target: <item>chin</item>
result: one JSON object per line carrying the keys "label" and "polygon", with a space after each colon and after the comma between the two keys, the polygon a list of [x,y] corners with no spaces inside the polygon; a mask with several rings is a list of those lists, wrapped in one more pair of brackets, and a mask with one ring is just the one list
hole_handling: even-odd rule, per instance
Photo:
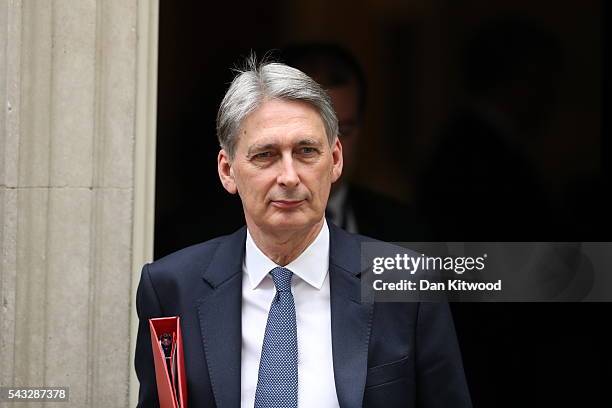
{"label": "chin", "polygon": [[279,217],[275,217],[274,221],[270,223],[270,228],[278,230],[300,230],[308,228],[316,224],[320,219],[314,219],[313,217],[307,216],[303,214],[284,214]]}

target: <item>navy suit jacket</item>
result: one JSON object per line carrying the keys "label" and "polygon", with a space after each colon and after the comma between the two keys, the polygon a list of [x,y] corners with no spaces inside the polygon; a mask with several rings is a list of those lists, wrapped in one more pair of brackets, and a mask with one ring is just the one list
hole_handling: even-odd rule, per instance
{"label": "navy suit jacket", "polygon": [[[460,408],[471,406],[452,319],[447,303],[361,303],[360,243],[368,238],[348,233],[328,222],[330,230],[330,257],[329,261],[333,364],[336,392],[341,408],[374,407],[395,407]],[[241,390],[241,324],[242,266],[245,247],[246,231],[244,227],[235,233],[178,251],[143,268],[137,295],[137,309],[140,320],[135,357],[135,369],[140,382],[139,407],[158,407],[155,375],[148,323],[149,318],[179,315],[181,319],[185,356],[189,407],[239,407]]]}

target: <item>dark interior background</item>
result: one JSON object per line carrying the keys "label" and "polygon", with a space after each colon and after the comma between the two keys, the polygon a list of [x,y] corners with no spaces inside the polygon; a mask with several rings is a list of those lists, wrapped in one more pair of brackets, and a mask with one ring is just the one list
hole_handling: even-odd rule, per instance
{"label": "dark interior background", "polygon": [[[239,198],[226,194],[217,178],[216,161],[218,146],[215,134],[215,112],[232,77],[230,69],[253,49],[260,55],[294,42],[323,41],[338,43],[353,52],[363,65],[369,88],[366,115],[354,182],[429,212],[434,239],[468,241],[611,241],[604,132],[604,15],[604,2],[591,0],[545,1],[509,0],[497,1],[467,0],[285,1],[274,0],[263,2],[241,2],[161,1],[160,19],[155,258],[183,247],[234,231],[244,223]],[[454,112],[470,95],[462,74],[466,44],[483,24],[505,15],[530,19],[557,40],[561,58],[549,65],[554,74],[554,103],[542,125],[531,132],[523,147],[539,192],[546,201],[547,225],[519,215],[533,205],[529,192],[517,187],[517,202],[477,210],[481,225],[494,225],[499,219],[521,220],[520,229],[501,224],[493,230],[469,230],[441,223],[437,185],[428,183],[427,174],[433,168],[453,173],[470,164],[438,162],[434,153]],[[585,407],[612,406],[610,384],[612,337],[609,333],[611,310],[610,304],[555,303],[551,304],[508,303],[504,304],[452,304],[474,407],[576,406]],[[475,154],[497,161],[497,153],[475,146]],[[490,55],[483,53],[483,65]]]}

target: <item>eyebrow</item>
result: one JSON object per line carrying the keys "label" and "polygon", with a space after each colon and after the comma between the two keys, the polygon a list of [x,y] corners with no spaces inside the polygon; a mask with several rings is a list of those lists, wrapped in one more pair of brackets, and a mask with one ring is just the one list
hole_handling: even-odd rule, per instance
{"label": "eyebrow", "polygon": [[[275,149],[278,147],[278,143],[265,143],[261,144],[257,143],[248,148],[247,153],[247,157],[250,157],[254,152],[258,152],[267,150],[271,149]],[[321,146],[321,142],[311,138],[305,138],[297,141],[297,146]]]}
{"label": "eyebrow", "polygon": [[249,157],[255,152],[272,149],[276,148],[277,144],[275,143],[267,143],[265,144],[257,144],[251,145],[247,151],[247,157]]}

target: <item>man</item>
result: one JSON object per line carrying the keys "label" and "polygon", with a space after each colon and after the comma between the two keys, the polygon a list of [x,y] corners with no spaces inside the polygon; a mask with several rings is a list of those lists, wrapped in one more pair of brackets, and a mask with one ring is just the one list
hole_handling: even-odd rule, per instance
{"label": "man", "polygon": [[332,43],[303,43],[287,46],[282,50],[281,57],[287,64],[304,72],[320,84],[330,96],[339,124],[339,135],[343,148],[344,169],[342,177],[333,185],[327,208],[327,218],[349,232],[358,233],[386,241],[426,241],[429,236],[422,216],[414,205],[407,205],[384,195],[359,186],[353,182],[352,177],[360,161],[360,147],[363,143],[362,139],[368,135],[362,134],[367,104],[367,83],[365,74],[358,60],[347,49]]}
{"label": "man", "polygon": [[140,320],[135,365],[140,384],[139,407],[157,406],[157,394],[148,325],[148,318],[177,315],[181,317],[189,403],[193,407],[469,407],[470,403],[450,314],[446,303],[362,303],[360,297],[360,243],[366,239],[346,232],[326,222],[324,213],[332,183],[339,179],[343,165],[341,141],[337,138],[338,124],[328,97],[316,82],[298,70],[276,62],[257,66],[252,59],[247,69],[236,76],[222,101],[217,120],[217,131],[221,147],[218,157],[218,174],[227,192],[240,195],[247,226],[232,234],[181,250],[144,267],[136,300]]}

